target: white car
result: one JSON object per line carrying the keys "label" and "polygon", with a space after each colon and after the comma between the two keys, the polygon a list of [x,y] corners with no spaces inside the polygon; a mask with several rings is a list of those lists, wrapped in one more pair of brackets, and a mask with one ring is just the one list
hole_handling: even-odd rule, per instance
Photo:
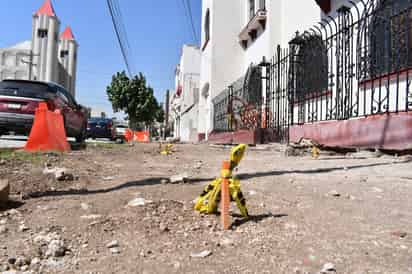
{"label": "white car", "polygon": [[127,128],[128,130],[128,125],[118,124],[114,126],[114,141],[117,143],[124,143],[125,141],[125,135]]}

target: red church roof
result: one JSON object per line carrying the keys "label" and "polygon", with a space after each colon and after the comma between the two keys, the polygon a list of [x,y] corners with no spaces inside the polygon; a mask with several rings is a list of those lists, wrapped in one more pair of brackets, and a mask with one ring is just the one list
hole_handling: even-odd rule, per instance
{"label": "red church roof", "polygon": [[56,16],[54,9],[52,5],[51,0],[45,0],[45,1],[38,11],[37,10],[36,14],[39,15]]}
{"label": "red church roof", "polygon": [[68,25],[65,30],[63,32],[60,37],[61,37],[62,40],[75,40],[73,33],[70,27]]}

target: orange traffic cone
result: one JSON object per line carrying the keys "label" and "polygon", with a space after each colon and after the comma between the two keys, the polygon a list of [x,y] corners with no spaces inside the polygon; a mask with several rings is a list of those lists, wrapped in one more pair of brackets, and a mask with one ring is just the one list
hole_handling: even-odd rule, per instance
{"label": "orange traffic cone", "polygon": [[133,136],[134,134],[132,130],[128,129],[126,129],[125,134],[125,138],[127,142],[129,142],[133,140]]}
{"label": "orange traffic cone", "polygon": [[146,143],[150,142],[150,135],[149,131],[136,131],[138,132],[134,132],[134,141]]}
{"label": "orange traffic cone", "polygon": [[59,151],[61,152],[70,151],[70,146],[68,142],[64,126],[63,116],[61,115],[60,111],[52,112],[48,110],[46,103],[42,102],[36,110],[33,125],[29,137],[28,141],[25,147],[26,151],[34,152],[43,151]]}

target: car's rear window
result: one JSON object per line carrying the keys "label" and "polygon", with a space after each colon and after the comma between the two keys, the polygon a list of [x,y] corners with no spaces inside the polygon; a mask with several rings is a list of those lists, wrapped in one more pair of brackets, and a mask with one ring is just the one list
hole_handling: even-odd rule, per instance
{"label": "car's rear window", "polygon": [[99,123],[99,124],[103,123],[104,124],[111,123],[112,121],[111,119],[101,118],[95,118],[93,117],[89,119],[88,122],[91,123]]}
{"label": "car's rear window", "polygon": [[40,83],[39,84],[35,83],[25,82],[4,81],[0,83],[0,95],[23,97],[42,99],[47,99],[50,95],[52,93],[48,86]]}

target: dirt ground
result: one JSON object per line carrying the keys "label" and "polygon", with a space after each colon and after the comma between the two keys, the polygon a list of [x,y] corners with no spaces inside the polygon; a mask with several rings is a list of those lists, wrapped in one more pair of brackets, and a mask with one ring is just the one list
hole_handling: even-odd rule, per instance
{"label": "dirt ground", "polygon": [[[232,230],[224,232],[220,229],[219,216],[203,216],[193,211],[193,202],[207,184],[218,174],[221,161],[229,157],[229,148],[206,145],[175,145],[176,152],[168,157],[158,154],[158,144],[139,144],[132,147],[128,145],[89,145],[87,149],[75,151],[64,155],[54,154],[27,156],[7,156],[0,160],[0,179],[6,179],[10,182],[13,201],[0,211],[0,267],[3,271],[16,269],[26,273],[320,273],[325,264],[329,264],[329,273],[412,273],[412,156],[399,157],[366,152],[344,154],[322,153],[318,160],[309,156],[285,157],[285,146],[277,145],[250,148],[236,173],[240,178],[251,216],[249,220],[242,219],[233,204]],[[50,175],[42,174],[46,164],[49,168],[64,167],[75,176],[73,181],[57,181]],[[188,183],[164,184],[169,177],[186,172],[190,178]],[[127,204],[137,198],[145,204],[134,206]],[[205,257],[195,257],[202,252]]]}

